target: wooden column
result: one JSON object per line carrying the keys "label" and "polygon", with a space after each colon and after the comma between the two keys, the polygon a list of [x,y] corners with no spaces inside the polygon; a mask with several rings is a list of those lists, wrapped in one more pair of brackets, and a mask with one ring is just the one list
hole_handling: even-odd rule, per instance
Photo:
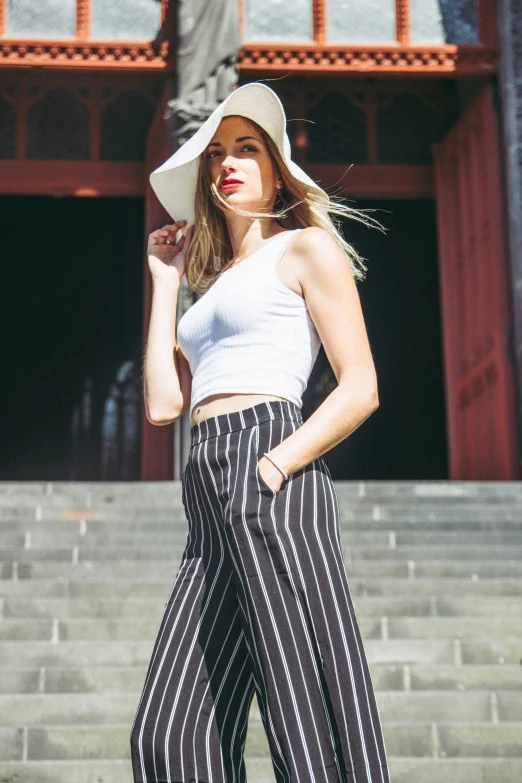
{"label": "wooden column", "polygon": [[450,476],[450,480],[517,480],[520,476],[520,447],[517,441],[517,418],[514,371],[508,338],[512,324],[503,225],[504,208],[500,174],[498,121],[491,84],[487,84],[440,143],[435,146],[435,172],[440,259],[439,266],[441,298]]}
{"label": "wooden column", "polygon": [[[172,141],[168,133],[167,124],[163,118],[167,101],[171,98],[172,83],[169,79],[166,84],[155,115],[147,141],[145,172],[145,226],[144,251],[143,347],[145,347],[151,310],[152,290],[152,282],[146,254],[149,233],[173,221],[157,199],[148,179],[151,172],[173,154]],[[147,420],[144,405],[142,405],[141,454],[141,480],[171,480],[173,476],[173,442],[174,424],[159,426],[153,425]]]}

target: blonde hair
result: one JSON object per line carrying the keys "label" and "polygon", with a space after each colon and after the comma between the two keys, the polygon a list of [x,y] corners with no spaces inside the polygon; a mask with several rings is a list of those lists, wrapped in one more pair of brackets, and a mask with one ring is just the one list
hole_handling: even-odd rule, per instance
{"label": "blonde hair", "polygon": [[189,287],[199,294],[207,290],[228,267],[233,259],[233,252],[229,237],[224,210],[232,210],[239,214],[251,217],[277,220],[283,228],[292,229],[313,226],[322,228],[332,235],[346,255],[355,280],[364,280],[367,269],[363,259],[343,237],[340,222],[336,217],[347,217],[384,231],[380,223],[366,215],[366,210],[358,210],[345,205],[335,197],[322,195],[309,189],[291,174],[282,157],[276,144],[263,128],[251,119],[242,118],[261,135],[283,184],[274,207],[279,199],[282,203],[279,209],[268,212],[252,212],[230,206],[220,193],[211,178],[206,159],[206,150],[200,157],[195,202],[195,224],[192,238],[185,261],[185,273]]}

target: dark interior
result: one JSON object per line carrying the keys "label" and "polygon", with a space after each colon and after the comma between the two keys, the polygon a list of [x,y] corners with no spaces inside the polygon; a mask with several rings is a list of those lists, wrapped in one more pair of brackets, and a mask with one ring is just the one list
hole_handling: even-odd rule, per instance
{"label": "dark interior", "polygon": [[[81,398],[83,381],[91,376],[93,388],[90,426],[95,450],[99,450],[100,433],[103,405],[118,369],[126,359],[140,360],[141,348],[143,275],[144,200],[140,198],[55,198],[44,196],[2,196],[0,200],[4,304],[2,316],[4,320],[0,427],[1,433],[0,480],[68,480],[71,476],[71,419],[73,410]],[[97,478],[98,465],[91,465],[91,477]]]}
{"label": "dark interior", "polygon": [[[358,200],[349,204],[360,209],[376,209],[372,214],[387,228],[387,235],[352,220],[344,221],[344,236],[365,260],[368,268],[366,279],[357,284],[377,374],[380,407],[342,442],[323,456],[335,479],[445,479],[448,475],[437,251],[435,204],[433,200],[390,200],[368,201]],[[307,418],[324,399],[324,390],[336,382],[322,347],[303,399],[303,418]]]}

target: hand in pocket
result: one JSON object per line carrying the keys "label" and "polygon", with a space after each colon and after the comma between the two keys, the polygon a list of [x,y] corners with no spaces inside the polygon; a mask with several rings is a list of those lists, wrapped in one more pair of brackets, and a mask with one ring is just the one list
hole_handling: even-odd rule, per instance
{"label": "hand in pocket", "polygon": [[263,456],[257,463],[258,474],[262,482],[264,482],[271,490],[277,494],[283,481],[283,476],[279,470],[272,464],[270,460]]}

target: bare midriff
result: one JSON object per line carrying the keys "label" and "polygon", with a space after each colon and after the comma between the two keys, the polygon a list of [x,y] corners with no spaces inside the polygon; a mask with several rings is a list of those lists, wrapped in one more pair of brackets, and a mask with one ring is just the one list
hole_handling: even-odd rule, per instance
{"label": "bare midriff", "polygon": [[195,405],[191,419],[192,426],[214,416],[222,414],[235,412],[252,406],[265,401],[279,401],[287,399],[282,397],[273,395],[249,393],[221,393],[208,396]]}

